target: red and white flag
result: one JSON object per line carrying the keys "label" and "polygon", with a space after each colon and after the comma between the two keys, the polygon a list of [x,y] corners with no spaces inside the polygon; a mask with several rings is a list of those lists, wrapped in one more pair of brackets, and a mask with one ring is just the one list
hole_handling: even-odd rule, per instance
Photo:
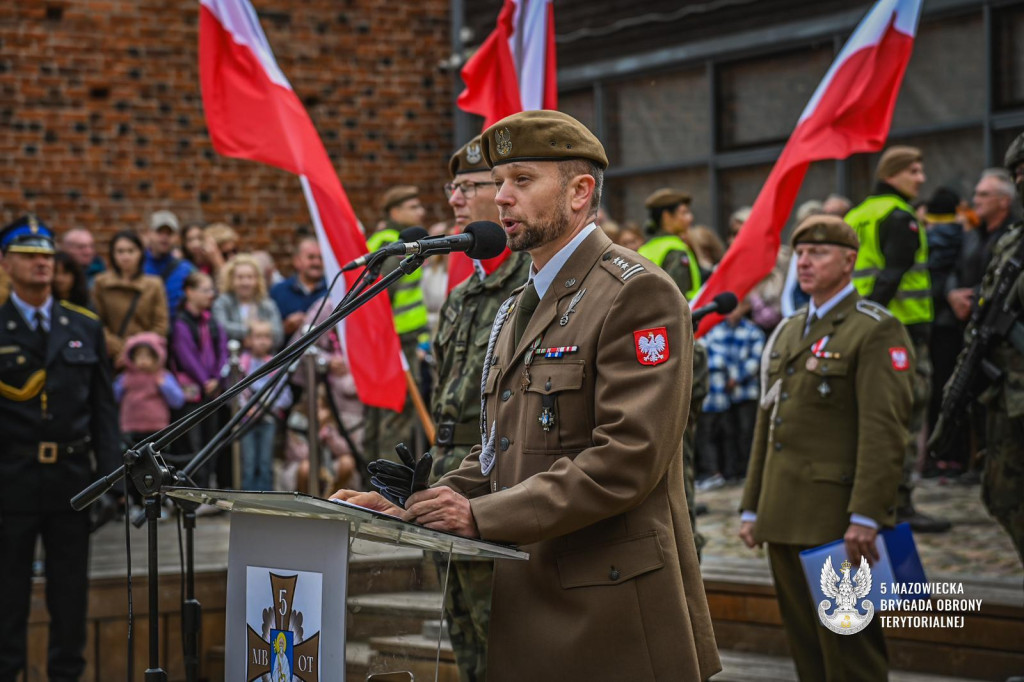
{"label": "red and white flag", "polygon": [[[699,308],[724,291],[732,291],[741,299],[774,268],[781,236],[810,163],[818,160],[846,158],[855,153],[877,151],[883,147],[887,138],[898,93],[912,50],[921,8],[921,0],[879,0],[857,27],[807,104],[792,134],[755,201],[750,216],[724,258],[691,305]],[[698,335],[705,333],[723,318],[718,315],[708,315],[700,324]]]}
{"label": "red and white flag", "polygon": [[[505,0],[498,17],[496,28],[463,67],[461,75],[466,87],[456,101],[462,110],[484,116],[484,129],[505,117],[523,111],[557,108],[556,60],[553,0]],[[448,291],[452,289],[478,269],[489,275],[510,255],[508,248],[496,258],[474,262],[462,252],[453,252],[449,258]]]}
{"label": "red and white flag", "polygon": [[[201,0],[199,61],[202,96],[207,125],[214,148],[222,155],[265,163],[298,175],[321,248],[328,281],[338,272],[340,265],[368,252],[354,212],[313,123],[277,63],[250,0]],[[346,319],[339,328],[339,335],[350,359],[349,363],[360,400],[366,404],[401,411],[406,398],[406,382],[388,297],[379,295]],[[340,279],[332,296],[336,301],[354,282],[358,273],[350,272]]]}

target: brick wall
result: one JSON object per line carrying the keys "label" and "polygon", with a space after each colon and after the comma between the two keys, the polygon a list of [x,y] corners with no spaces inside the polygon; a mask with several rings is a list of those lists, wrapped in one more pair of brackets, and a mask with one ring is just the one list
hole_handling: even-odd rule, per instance
{"label": "brick wall", "polygon": [[[198,78],[198,0],[21,0],[0,3],[0,217],[5,222],[30,209],[59,231],[78,224],[93,228],[102,244],[118,229],[140,227],[153,209],[171,208],[184,220],[223,221],[236,225],[251,248],[268,248],[279,257],[287,255],[295,226],[310,222],[297,177],[254,163],[222,158],[213,151],[205,128]],[[441,191],[451,146],[451,77],[436,66],[449,52],[448,3],[444,0],[381,3],[374,0],[252,0],[280,66],[307,107],[361,221],[371,225],[377,221],[376,198],[389,184],[410,183],[424,187],[429,220],[450,219]]]}

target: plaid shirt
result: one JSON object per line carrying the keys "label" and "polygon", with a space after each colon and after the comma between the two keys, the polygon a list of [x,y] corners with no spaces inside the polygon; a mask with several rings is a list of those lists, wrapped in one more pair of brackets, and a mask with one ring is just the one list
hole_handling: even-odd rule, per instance
{"label": "plaid shirt", "polygon": [[[719,323],[698,341],[707,348],[710,378],[709,391],[703,403],[703,411],[710,413],[726,412],[733,404],[759,399],[759,377],[760,359],[765,345],[765,335],[759,327],[747,318],[741,318],[737,326],[733,327],[726,321]],[[735,380],[735,386],[730,392],[727,388],[728,379]]]}

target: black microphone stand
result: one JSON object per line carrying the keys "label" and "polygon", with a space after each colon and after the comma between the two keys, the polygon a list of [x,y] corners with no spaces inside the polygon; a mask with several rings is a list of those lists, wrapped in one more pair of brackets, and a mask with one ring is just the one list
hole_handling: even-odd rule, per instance
{"label": "black microphone stand", "polygon": [[[137,444],[125,452],[123,465],[95,482],[72,498],[71,506],[80,512],[127,475],[143,497],[148,533],[149,665],[145,672],[145,682],[167,682],[167,673],[159,665],[158,525],[162,490],[168,486],[193,484],[189,475],[204,464],[219,448],[220,442],[271,389],[285,380],[286,372],[275,380],[266,382],[179,474],[163,460],[160,450],[171,444],[258,380],[297,360],[320,336],[403,276],[410,274],[421,266],[427,254],[414,254],[403,259],[395,270],[370,286],[369,277],[379,270],[383,257],[374,259],[378,270],[371,269],[371,263],[350,292],[327,318],[280,352],[269,362],[207,404]],[[183,631],[190,620],[184,644],[186,660],[191,650],[194,672],[198,674],[198,635],[201,610],[194,596],[194,563],[193,538],[195,508],[186,512],[189,552],[187,609],[183,611]]]}

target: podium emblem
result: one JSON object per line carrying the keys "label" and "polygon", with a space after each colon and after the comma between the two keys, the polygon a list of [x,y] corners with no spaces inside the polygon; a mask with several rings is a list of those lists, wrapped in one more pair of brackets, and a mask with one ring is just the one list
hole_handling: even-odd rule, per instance
{"label": "podium emblem", "polygon": [[[874,606],[868,598],[872,587],[871,571],[866,559],[863,555],[854,579],[851,574],[852,565],[848,560],[841,563],[841,579],[834,571],[830,555],[822,567],[820,582],[821,589],[826,598],[819,603],[818,610],[819,619],[830,631],[843,635],[854,634],[864,629],[871,621],[874,611]],[[855,604],[858,599],[863,599],[860,606],[866,613],[862,614]],[[833,599],[836,607],[830,615],[828,611],[832,606]]]}
{"label": "podium emblem", "polygon": [[247,571],[246,598],[247,641],[246,652],[246,682],[320,682],[320,651],[319,647],[322,594],[322,577],[320,573],[290,571],[286,574],[275,573],[273,569],[249,566]]}

